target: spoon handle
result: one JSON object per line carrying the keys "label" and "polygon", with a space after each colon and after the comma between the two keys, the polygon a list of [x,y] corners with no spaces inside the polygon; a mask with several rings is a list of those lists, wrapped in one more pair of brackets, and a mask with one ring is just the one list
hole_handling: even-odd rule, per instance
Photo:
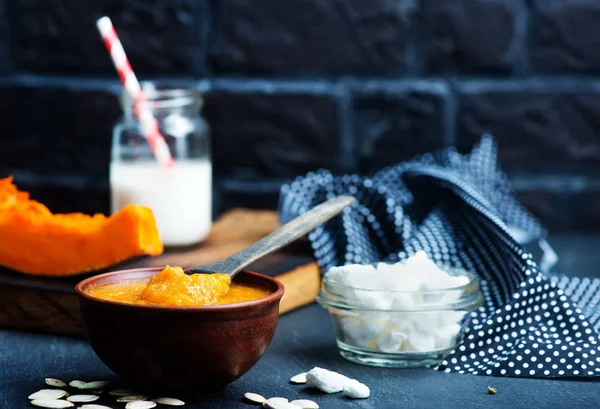
{"label": "spoon handle", "polygon": [[258,241],[241,251],[223,260],[214,263],[188,269],[184,270],[186,274],[201,273],[209,273],[214,272],[227,274],[232,277],[237,273],[260,258],[285,246],[321,225],[339,213],[346,207],[353,203],[355,199],[351,196],[339,196],[323,203],[304,213]]}

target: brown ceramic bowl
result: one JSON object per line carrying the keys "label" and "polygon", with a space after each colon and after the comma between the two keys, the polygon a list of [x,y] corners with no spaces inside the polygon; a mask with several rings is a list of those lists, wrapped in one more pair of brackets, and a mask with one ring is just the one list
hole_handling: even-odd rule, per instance
{"label": "brown ceramic bowl", "polygon": [[160,272],[162,268],[143,268],[101,274],[84,280],[76,285],[75,290],[79,300],[82,320],[87,339],[98,357],[130,387],[152,395],[165,394],[181,396],[208,397],[222,392],[226,386],[246,373],[262,356],[270,344],[278,322],[279,302],[284,292],[284,287],[280,282],[268,276],[246,271],[240,272],[233,281],[260,286],[272,292],[269,296],[253,301],[224,305],[200,307],[172,307],[137,305],[108,301],[92,297],[86,293],[92,287],[118,282],[142,280]]}

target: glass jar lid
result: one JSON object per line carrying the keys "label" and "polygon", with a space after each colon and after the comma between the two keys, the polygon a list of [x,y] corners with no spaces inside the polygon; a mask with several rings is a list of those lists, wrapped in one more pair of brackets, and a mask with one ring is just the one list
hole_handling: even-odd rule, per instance
{"label": "glass jar lid", "polygon": [[133,106],[135,103],[142,104],[153,111],[161,111],[177,109],[185,109],[190,108],[196,112],[202,108],[203,104],[203,97],[199,90],[192,86],[186,86],[175,83],[156,83],[149,81],[145,81],[140,83],[144,97],[144,102],[134,100],[130,94],[124,89],[120,97],[121,103],[124,109],[129,112],[134,112]]}

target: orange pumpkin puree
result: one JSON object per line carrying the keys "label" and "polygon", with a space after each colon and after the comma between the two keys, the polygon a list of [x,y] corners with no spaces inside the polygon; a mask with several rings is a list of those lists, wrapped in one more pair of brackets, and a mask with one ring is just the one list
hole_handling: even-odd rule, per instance
{"label": "orange pumpkin puree", "polygon": [[96,298],[112,301],[134,304],[172,306],[199,306],[229,304],[254,300],[267,296],[271,293],[261,288],[237,283],[231,284],[229,275],[223,274],[198,274],[186,275],[181,267],[173,267],[167,266],[163,271],[147,280],[116,283],[94,287],[89,290],[88,294]]}

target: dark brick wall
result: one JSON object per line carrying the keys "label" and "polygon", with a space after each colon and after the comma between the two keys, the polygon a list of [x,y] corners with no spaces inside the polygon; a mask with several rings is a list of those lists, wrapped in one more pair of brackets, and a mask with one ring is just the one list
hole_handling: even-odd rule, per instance
{"label": "dark brick wall", "polygon": [[513,180],[520,199],[552,230],[600,230],[600,30],[600,3],[595,0],[187,0],[172,1],[94,0],[0,0],[0,176],[14,174],[18,183],[56,211],[109,212],[108,170],[111,128],[121,113],[116,97],[121,87],[93,22],[101,15],[111,16],[140,79],[174,78],[200,88],[205,94],[204,114],[213,130],[216,212],[234,206],[275,207],[280,183],[323,166],[337,172],[370,172],[429,150],[452,146],[466,152],[484,131],[494,133],[500,144],[500,161]]}

